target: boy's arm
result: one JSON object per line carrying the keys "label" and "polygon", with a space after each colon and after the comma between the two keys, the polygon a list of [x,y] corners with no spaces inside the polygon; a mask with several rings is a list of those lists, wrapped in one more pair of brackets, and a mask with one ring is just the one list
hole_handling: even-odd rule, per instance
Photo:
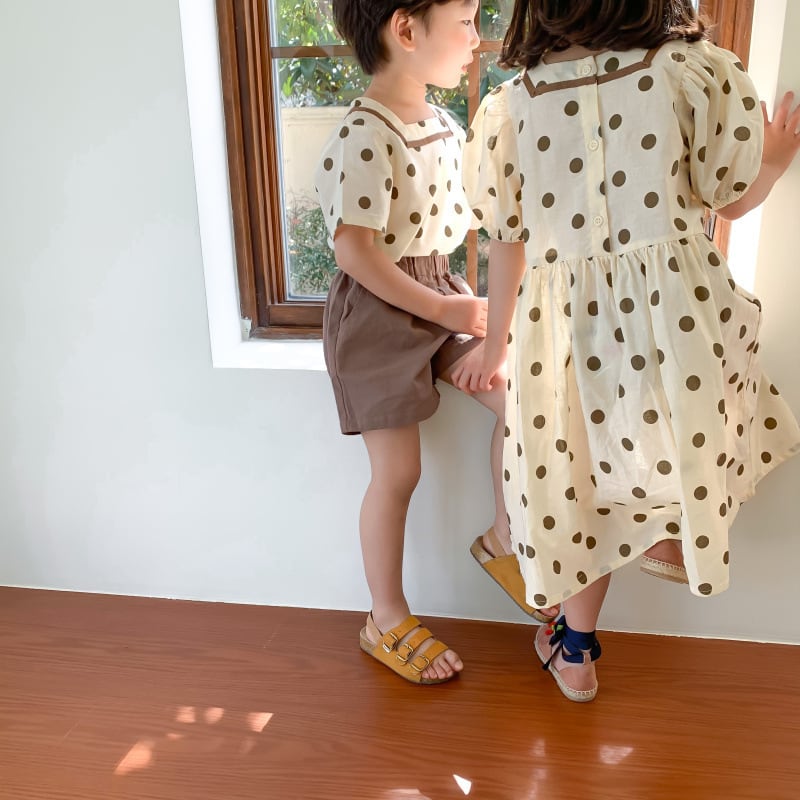
{"label": "boy's arm", "polygon": [[485,300],[469,295],[443,295],[421,284],[397,267],[381,249],[375,246],[375,231],[361,226],[341,225],[336,231],[334,249],[337,266],[372,293],[387,303],[452,331],[481,337],[485,335],[487,312]]}
{"label": "boy's arm", "polygon": [[762,203],[765,199],[780,176],[785,172],[800,149],[800,136],[797,131],[800,126],[800,105],[790,114],[794,94],[787,91],[776,110],[772,122],[769,120],[765,104],[761,103],[764,120],[764,141],[761,165],[758,175],[747,191],[736,201],[717,210],[717,214],[727,220],[737,219]]}
{"label": "boy's arm", "polygon": [[494,377],[505,365],[508,337],[518,292],[525,270],[524,244],[520,242],[514,243],[501,242],[493,239],[490,243],[489,260],[489,297],[488,324],[485,341],[471,351],[452,375],[453,384],[466,393],[490,391]]}

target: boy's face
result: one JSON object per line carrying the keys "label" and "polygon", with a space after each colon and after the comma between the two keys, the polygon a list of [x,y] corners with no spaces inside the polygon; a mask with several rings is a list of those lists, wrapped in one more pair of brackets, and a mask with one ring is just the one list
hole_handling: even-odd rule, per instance
{"label": "boy's face", "polygon": [[473,51],[481,41],[474,24],[478,6],[478,0],[452,0],[452,2],[432,5],[428,14],[426,27],[420,20],[417,30],[418,37],[414,60],[418,69],[418,73],[425,83],[444,88],[453,88],[459,84],[468,64],[473,60]]}

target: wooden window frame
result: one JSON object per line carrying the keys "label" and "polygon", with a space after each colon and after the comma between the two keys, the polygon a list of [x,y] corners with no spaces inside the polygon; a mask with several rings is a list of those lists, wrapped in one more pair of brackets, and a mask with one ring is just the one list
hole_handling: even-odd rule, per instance
{"label": "wooden window frame", "polygon": [[[269,0],[216,0],[235,252],[241,316],[250,323],[250,338],[320,338],[324,300],[289,300],[285,269],[277,124],[272,62],[273,58],[350,56],[351,48],[341,45],[290,47],[272,47],[269,40]],[[736,52],[747,66],[755,0],[701,0],[700,10],[715,23],[711,35],[716,44]],[[468,115],[471,120],[479,104],[480,58],[475,57],[468,70]],[[718,247],[726,253],[729,235],[729,222],[712,215],[707,226]],[[474,290],[477,284],[477,231],[468,232],[467,279]],[[500,41],[481,41],[475,55],[500,51]]]}

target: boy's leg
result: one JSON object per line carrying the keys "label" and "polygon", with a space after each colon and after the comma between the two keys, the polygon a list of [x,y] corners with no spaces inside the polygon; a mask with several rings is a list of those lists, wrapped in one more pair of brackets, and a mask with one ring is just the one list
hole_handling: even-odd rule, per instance
{"label": "boy's leg", "polygon": [[[494,547],[485,534],[482,540],[484,549],[493,556],[500,556],[512,553],[510,530],[503,494],[502,464],[505,426],[505,408],[506,382],[505,375],[498,375],[490,391],[469,394],[476,400],[494,413],[496,419],[490,442],[490,464],[495,506],[494,531],[503,548],[503,552],[494,552]],[[439,377],[452,385],[451,375],[462,359],[459,359]],[[547,616],[555,616],[559,611],[558,605],[540,610]]]}
{"label": "boy's leg", "polygon": [[[410,613],[403,590],[402,569],[406,518],[411,497],[419,479],[421,470],[419,428],[417,423],[406,427],[369,431],[362,434],[368,451],[371,469],[371,479],[362,503],[360,518],[360,535],[365,572],[372,599],[372,621],[368,619],[367,630],[372,641],[378,641],[383,633],[400,624]],[[462,669],[463,664],[455,652],[448,650],[433,661],[421,674],[426,678],[445,678]]]}

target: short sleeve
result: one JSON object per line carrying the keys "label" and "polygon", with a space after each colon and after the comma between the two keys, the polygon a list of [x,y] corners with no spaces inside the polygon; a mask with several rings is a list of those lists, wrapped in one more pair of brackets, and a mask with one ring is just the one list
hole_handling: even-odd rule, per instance
{"label": "short sleeve", "polygon": [[705,42],[701,42],[687,47],[685,69],[676,108],[685,140],[689,149],[689,164],[692,189],[703,204],[713,209],[721,208],[737,200],[753,182],[759,171],[763,144],[763,119],[755,87],[735,54]]}
{"label": "short sleeve", "polygon": [[504,87],[498,87],[484,99],[467,133],[464,151],[463,180],[468,202],[475,217],[491,238],[509,242],[522,240],[521,180],[516,138],[513,121],[509,115]]}
{"label": "short sleeve", "polygon": [[374,128],[364,125],[349,124],[347,117],[327,142],[315,172],[315,186],[331,241],[338,227],[343,224],[359,226],[385,233],[390,210],[392,183],[392,170],[387,147]]}

